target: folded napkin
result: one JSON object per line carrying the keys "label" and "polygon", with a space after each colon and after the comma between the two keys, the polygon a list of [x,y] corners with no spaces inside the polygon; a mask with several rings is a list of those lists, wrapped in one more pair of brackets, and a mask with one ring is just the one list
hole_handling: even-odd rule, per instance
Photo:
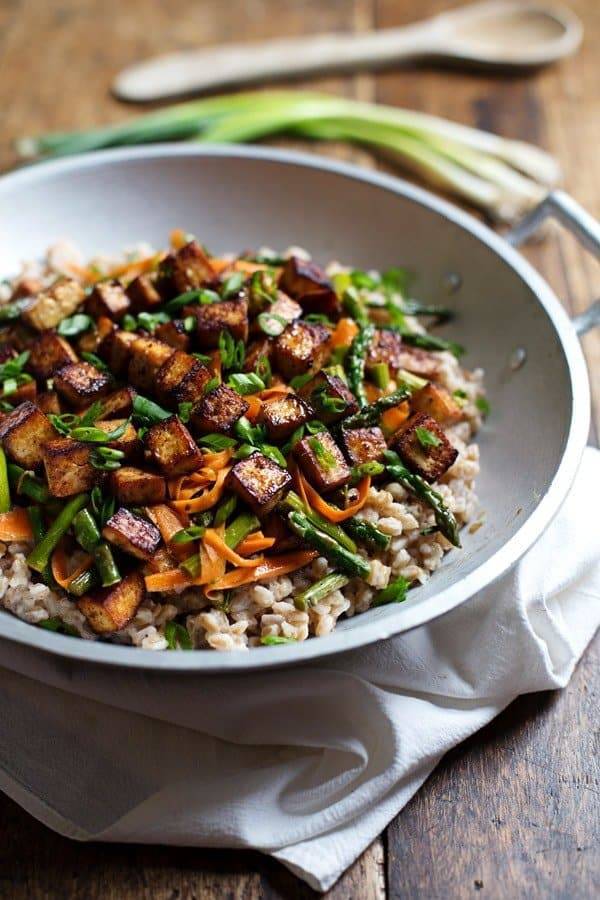
{"label": "folded napkin", "polygon": [[48,826],[74,839],[229,847],[252,847],[274,856],[316,889],[326,890],[410,799],[446,751],[485,725],[519,694],[564,686],[600,621],[600,533],[596,519],[600,500],[600,452],[588,449],[568,500],[542,538],[510,574],[443,618],[388,641],[298,669],[235,676],[174,678],[162,673],[135,671],[121,672],[39,654],[32,663],[31,652],[4,641],[0,646],[4,670],[0,679],[0,788]]}

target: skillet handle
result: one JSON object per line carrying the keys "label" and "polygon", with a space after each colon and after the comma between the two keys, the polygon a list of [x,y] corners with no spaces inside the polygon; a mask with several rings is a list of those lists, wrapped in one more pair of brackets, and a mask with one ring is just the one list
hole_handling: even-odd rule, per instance
{"label": "skillet handle", "polygon": [[[596,258],[600,259],[600,224],[574,200],[563,191],[553,191],[532,211],[506,235],[506,239],[513,247],[518,247],[532,235],[547,218],[554,218],[567,228]],[[578,335],[582,335],[596,326],[600,325],[600,300],[596,300],[586,311],[573,319],[573,324]]]}

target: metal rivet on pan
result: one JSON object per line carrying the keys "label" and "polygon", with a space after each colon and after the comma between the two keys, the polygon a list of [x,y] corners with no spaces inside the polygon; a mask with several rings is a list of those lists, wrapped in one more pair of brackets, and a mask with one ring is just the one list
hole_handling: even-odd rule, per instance
{"label": "metal rivet on pan", "polygon": [[509,367],[512,371],[516,371],[521,368],[524,364],[527,358],[527,353],[524,347],[517,347],[511,354],[509,358]]}
{"label": "metal rivet on pan", "polygon": [[455,293],[459,290],[462,285],[462,277],[458,273],[452,272],[445,275],[443,281],[444,287],[449,294]]}

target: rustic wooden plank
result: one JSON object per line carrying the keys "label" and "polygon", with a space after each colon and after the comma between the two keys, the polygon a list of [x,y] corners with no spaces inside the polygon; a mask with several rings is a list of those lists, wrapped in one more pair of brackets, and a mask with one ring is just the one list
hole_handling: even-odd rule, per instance
{"label": "rustic wooden plank", "polygon": [[514,702],[494,723],[450,753],[422,789],[388,829],[388,873],[390,897],[435,900],[449,897],[461,900],[477,893],[490,898],[524,897],[575,900],[597,896],[600,889],[598,799],[600,792],[600,755],[598,751],[598,677],[600,661],[600,639],[596,640],[581,662],[567,690],[527,695]]}

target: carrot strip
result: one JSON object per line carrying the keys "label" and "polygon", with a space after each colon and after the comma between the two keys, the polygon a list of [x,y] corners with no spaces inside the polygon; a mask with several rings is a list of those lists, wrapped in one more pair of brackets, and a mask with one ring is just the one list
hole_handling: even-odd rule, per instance
{"label": "carrot strip", "polygon": [[295,552],[272,557],[265,559],[252,568],[238,568],[233,570],[211,583],[205,591],[206,596],[211,600],[211,594],[218,591],[226,590],[247,584],[271,579],[289,573],[305,566],[319,555],[316,551],[295,551]]}
{"label": "carrot strip", "polygon": [[405,401],[400,404],[385,411],[382,415],[380,421],[382,429],[386,435],[390,435],[396,432],[403,424],[409,416],[410,410],[408,402]]}
{"label": "carrot strip", "polygon": [[260,395],[248,395],[244,398],[249,405],[245,415],[249,420],[250,422],[254,423],[257,419],[260,413],[262,406],[262,401]]}
{"label": "carrot strip", "polygon": [[289,385],[280,384],[282,385],[274,385],[262,391],[257,395],[261,401],[264,401],[271,398],[271,397],[284,395],[294,393],[294,391]]}
{"label": "carrot strip", "polygon": [[221,451],[209,451],[205,450],[203,453],[203,461],[206,467],[210,467],[215,470],[220,470],[229,462],[233,455],[233,450],[229,448]]}
{"label": "carrot strip", "polygon": [[212,487],[196,498],[170,501],[170,506],[177,511],[192,514],[209,509],[219,501],[224,492],[225,487],[224,482],[230,470],[231,466],[226,466],[218,472],[216,481]]}
{"label": "carrot strip", "polygon": [[[160,252],[148,257],[128,262],[115,267],[108,273],[111,278],[118,278],[131,276],[131,279],[151,270],[162,260],[164,253]],[[94,280],[98,280],[106,277],[103,275],[97,275]]]}
{"label": "carrot strip", "polygon": [[323,499],[304,477],[297,469],[298,486],[304,488],[304,492],[300,491],[302,498],[306,497],[310,506],[330,522],[339,523],[344,521],[355,515],[365,504],[367,500],[371,482],[370,475],[363,478],[358,486],[358,499],[346,509],[342,510],[337,507],[333,506]]}
{"label": "carrot strip", "polygon": [[369,404],[374,402],[381,397],[383,392],[373,384],[367,382],[364,387],[367,400]]}
{"label": "carrot strip", "polygon": [[0,540],[4,542],[29,542],[33,541],[33,534],[29,517],[27,511],[23,508],[17,507],[6,513],[0,514]]}
{"label": "carrot strip", "polygon": [[77,566],[73,572],[68,573],[68,561],[64,546],[61,542],[54,551],[51,558],[51,569],[54,580],[64,589],[67,589],[71,582],[90,568],[93,563],[93,557],[90,553],[86,555],[79,566]]}
{"label": "carrot strip", "polygon": [[276,541],[276,537],[266,537],[261,532],[257,532],[248,536],[237,546],[237,552],[242,556],[249,556],[255,553],[272,548]]}
{"label": "carrot strip", "polygon": [[215,550],[221,558],[239,567],[253,567],[257,565],[257,560],[250,560],[246,559],[230,548],[219,535],[215,529],[208,528],[203,536],[203,544]]}
{"label": "carrot strip", "polygon": [[146,574],[145,579],[146,590],[149,592],[158,592],[167,591],[192,585],[192,580],[179,568],[168,571],[147,575]]}
{"label": "carrot strip", "polygon": [[330,342],[330,346],[334,348],[350,346],[359,329],[356,323],[351,318],[341,318],[338,322],[334,331],[331,336]]}
{"label": "carrot strip", "polygon": [[170,231],[169,238],[169,242],[171,246],[174,250],[178,250],[182,248],[188,241],[186,232],[180,228],[176,228]]}

